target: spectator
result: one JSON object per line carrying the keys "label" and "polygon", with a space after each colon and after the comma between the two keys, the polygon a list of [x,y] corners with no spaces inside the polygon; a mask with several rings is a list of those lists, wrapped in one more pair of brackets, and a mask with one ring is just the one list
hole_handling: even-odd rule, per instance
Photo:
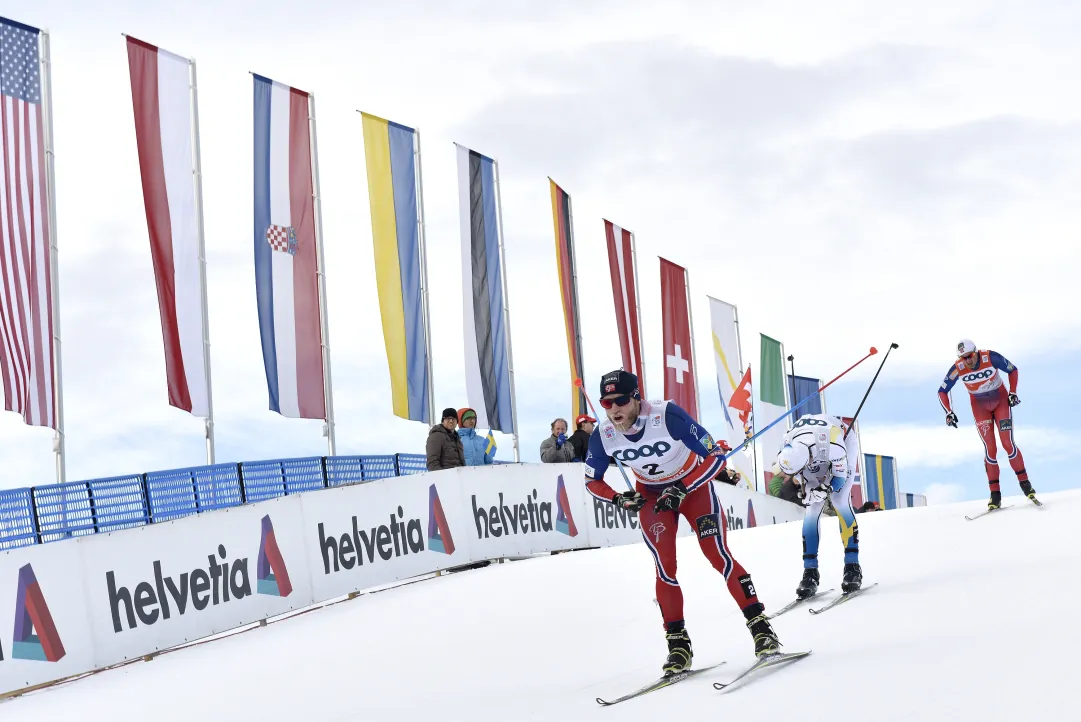
{"label": "spectator", "polygon": [[772,477],[769,483],[769,491],[770,495],[775,496],[783,500],[802,505],[804,505],[802,497],[802,488],[796,481],[794,477],[790,477],[783,474],[777,464],[774,464]]}
{"label": "spectator", "polygon": [[574,461],[574,450],[572,445],[568,443],[568,439],[566,435],[567,423],[565,419],[557,418],[551,424],[551,436],[543,441],[540,446],[541,461],[545,463],[562,463]]}
{"label": "spectator", "polygon": [[458,419],[458,412],[452,408],[448,408],[443,411],[441,423],[434,426],[430,430],[426,445],[427,469],[431,471],[458,467],[466,465],[462,440],[455,431]]}
{"label": "spectator", "polygon": [[479,436],[476,430],[477,416],[475,410],[468,408],[458,409],[458,418],[460,426],[457,432],[461,440],[464,450],[465,466],[480,466],[494,463],[495,447],[493,443],[489,453],[489,439]]}
{"label": "spectator", "polygon": [[864,503],[857,511],[857,513],[863,513],[871,511],[880,511],[877,502],[869,500]]}
{"label": "spectator", "polygon": [[596,420],[586,414],[581,414],[576,419],[576,430],[570,438],[570,443],[573,447],[574,453],[573,461],[584,461],[588,452],[589,439],[595,428]]}

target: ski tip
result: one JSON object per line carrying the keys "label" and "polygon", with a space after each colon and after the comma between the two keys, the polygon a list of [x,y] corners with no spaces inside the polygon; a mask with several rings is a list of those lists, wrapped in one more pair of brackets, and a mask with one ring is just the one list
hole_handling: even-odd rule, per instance
{"label": "ski tip", "polygon": [[720,690],[724,689],[730,685],[727,683],[720,683],[716,682],[712,684],[714,688]]}
{"label": "ski tip", "polygon": [[610,706],[611,703],[608,702],[598,697],[597,696],[596,701],[597,703],[602,706]]}

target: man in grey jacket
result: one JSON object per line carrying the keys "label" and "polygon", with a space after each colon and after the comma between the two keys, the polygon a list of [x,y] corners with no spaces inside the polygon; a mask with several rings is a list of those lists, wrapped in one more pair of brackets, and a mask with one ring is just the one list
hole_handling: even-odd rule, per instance
{"label": "man in grey jacket", "polygon": [[545,463],[567,463],[573,461],[575,452],[572,444],[570,444],[566,434],[567,428],[567,421],[561,418],[556,418],[551,425],[552,435],[543,441],[540,446],[541,461]]}

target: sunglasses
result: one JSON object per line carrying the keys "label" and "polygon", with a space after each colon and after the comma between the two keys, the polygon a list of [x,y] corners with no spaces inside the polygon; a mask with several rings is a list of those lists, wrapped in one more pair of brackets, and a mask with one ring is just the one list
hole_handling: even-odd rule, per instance
{"label": "sunglasses", "polygon": [[620,407],[628,405],[633,398],[633,394],[626,394],[612,398],[601,398],[600,401],[601,408],[609,409],[615,406],[620,406]]}

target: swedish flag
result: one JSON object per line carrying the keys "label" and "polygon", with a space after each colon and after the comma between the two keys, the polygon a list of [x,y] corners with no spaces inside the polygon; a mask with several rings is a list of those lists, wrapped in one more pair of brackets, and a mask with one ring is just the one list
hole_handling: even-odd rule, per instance
{"label": "swedish flag", "polygon": [[490,430],[486,438],[488,444],[485,451],[485,455],[494,455],[497,448],[497,445],[494,436],[493,431]]}

